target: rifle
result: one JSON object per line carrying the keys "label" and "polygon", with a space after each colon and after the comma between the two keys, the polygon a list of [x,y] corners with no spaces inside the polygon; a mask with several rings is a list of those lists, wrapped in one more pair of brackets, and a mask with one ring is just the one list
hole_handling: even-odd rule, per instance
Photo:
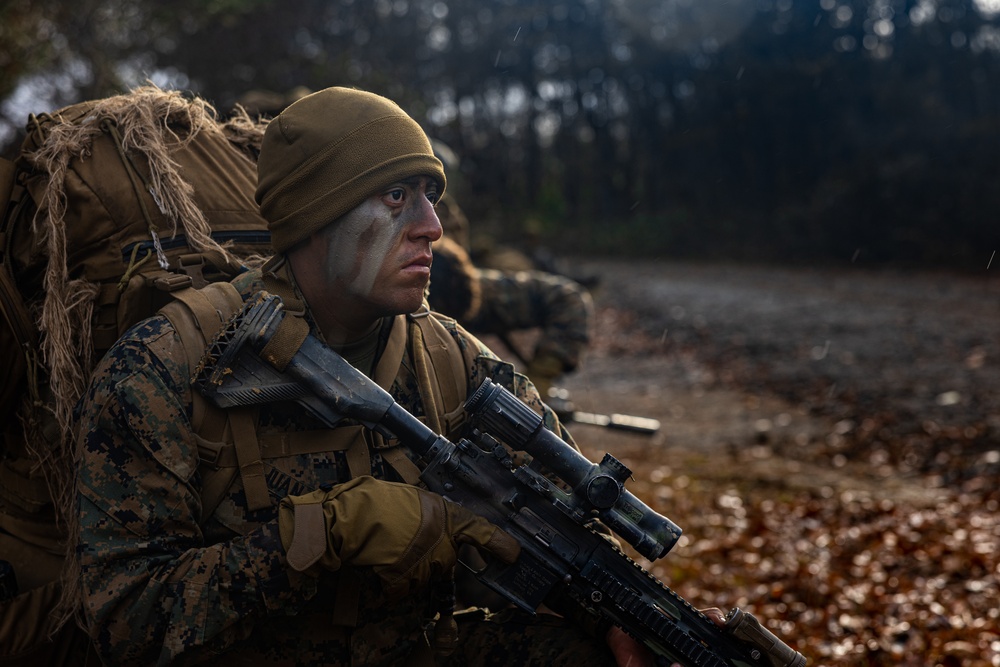
{"label": "rifle", "polygon": [[[750,614],[734,607],[721,628],[590,527],[597,518],[648,560],[663,557],[680,537],[681,529],[623,488],[632,471],[608,453],[596,465],[543,426],[541,418],[506,389],[486,379],[465,405],[470,418],[470,436],[454,443],[435,433],[398,404],[389,394],[312,335],[307,336],[281,371],[270,364],[265,348],[272,340],[287,341],[285,334],[275,337],[285,316],[279,298],[262,291],[249,300],[214,339],[195,374],[194,386],[222,409],[294,399],[331,427],[348,418],[405,444],[426,463],[420,477],[430,490],[479,514],[512,535],[521,544],[521,555],[510,566],[494,559],[474,574],[482,583],[532,614],[544,603],[570,617],[599,627],[615,624],[650,649],[655,656],[690,667],[805,667],[806,659],[767,630]],[[533,462],[515,466],[508,447],[530,453]],[[566,489],[552,482],[552,474],[566,484]]]}

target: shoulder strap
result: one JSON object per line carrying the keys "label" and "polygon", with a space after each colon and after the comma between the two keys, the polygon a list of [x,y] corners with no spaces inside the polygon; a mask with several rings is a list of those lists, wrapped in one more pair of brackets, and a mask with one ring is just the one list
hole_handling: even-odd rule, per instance
{"label": "shoulder strap", "polygon": [[288,270],[283,255],[273,257],[261,268],[265,289],[281,298],[286,315],[280,323],[277,330],[261,352],[262,356],[267,359],[279,370],[283,371],[309,333],[309,325],[304,316],[305,304],[299,299],[286,274]]}
{"label": "shoulder strap", "polygon": [[[206,520],[220,503],[237,471],[241,476],[249,507],[252,511],[270,506],[260,449],[256,435],[256,409],[250,408],[225,411],[211,404],[196,392],[192,392],[192,427],[201,451],[207,443],[226,441],[231,433],[235,449],[237,467],[205,467],[202,495],[202,517]],[[199,290],[188,288],[174,292],[175,300],[160,310],[171,322],[180,338],[192,372],[200,362],[210,341],[242,306],[243,300],[236,288],[229,282],[215,282]]]}
{"label": "shoulder strap", "polygon": [[[458,344],[435,314],[425,308],[406,317],[415,375],[428,426],[436,433],[450,435],[461,425],[465,418],[464,402],[467,396],[468,369]],[[382,457],[407,484],[420,485],[420,469],[406,454],[401,447],[395,446],[379,450]]]}
{"label": "shoulder strap", "polygon": [[[243,305],[242,297],[230,282],[217,282],[208,285],[200,290],[189,288],[178,290],[172,294],[175,300],[163,307],[160,312],[170,321],[179,336],[187,358],[190,371],[193,373],[203,357],[209,341],[220,331],[222,327]],[[196,398],[194,402],[192,424],[195,432],[202,432],[202,422],[206,417],[207,401]]]}
{"label": "shoulder strap", "polygon": [[418,386],[428,417],[430,427],[438,433],[447,434],[458,428],[465,419],[464,403],[467,396],[468,370],[458,344],[436,314],[425,309],[408,316],[411,323],[412,351],[417,374]]}

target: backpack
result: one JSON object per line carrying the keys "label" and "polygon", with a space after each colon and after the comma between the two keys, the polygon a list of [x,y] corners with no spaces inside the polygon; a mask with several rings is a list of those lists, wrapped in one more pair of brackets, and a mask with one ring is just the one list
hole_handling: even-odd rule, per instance
{"label": "backpack", "polygon": [[0,662],[16,658],[53,665],[74,659],[71,641],[53,637],[69,615],[53,613],[60,596],[59,578],[67,546],[67,516],[74,506],[72,413],[99,358],[128,327],[156,312],[181,291],[228,279],[270,253],[268,228],[252,198],[256,187],[256,158],[265,125],[240,110],[224,121],[207,101],[148,86],[115,97],[81,103],[48,114],[30,115],[25,139],[15,160],[0,162],[0,349],[12,351],[0,372],[0,597],[0,624]]}

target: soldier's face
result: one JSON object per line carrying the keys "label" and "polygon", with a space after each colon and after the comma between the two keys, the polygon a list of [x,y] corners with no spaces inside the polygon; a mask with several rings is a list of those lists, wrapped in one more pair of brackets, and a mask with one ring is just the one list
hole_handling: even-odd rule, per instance
{"label": "soldier's face", "polygon": [[429,280],[432,257],[431,244],[442,236],[442,229],[433,207],[437,197],[437,185],[432,179],[422,176],[401,181],[370,197],[325,230],[327,248],[326,279],[359,314],[374,319],[386,316],[413,312],[419,308]]}

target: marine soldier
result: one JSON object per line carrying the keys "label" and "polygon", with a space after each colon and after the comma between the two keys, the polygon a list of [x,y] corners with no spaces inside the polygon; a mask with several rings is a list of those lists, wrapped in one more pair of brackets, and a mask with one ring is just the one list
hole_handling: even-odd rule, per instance
{"label": "marine soldier", "polygon": [[[84,616],[94,644],[107,664],[344,665],[433,664],[427,637],[441,606],[434,592],[454,566],[457,546],[466,542],[509,562],[518,556],[517,542],[491,524],[413,484],[416,465],[406,447],[352,424],[328,430],[297,403],[277,402],[215,420],[192,389],[191,331],[184,308],[168,309],[129,330],[103,359],[80,406],[77,551]],[[487,377],[505,385],[543,416],[546,426],[571,442],[570,437],[532,385],[453,320],[426,312],[423,300],[431,269],[431,245],[442,233],[433,205],[445,190],[445,174],[420,126],[388,99],[353,89],[329,88],[297,100],[269,124],[259,156],[257,199],[270,228],[275,255],[263,268],[246,272],[232,283],[244,300],[264,288],[283,297],[288,314],[304,319],[310,331],[389,391],[397,402],[451,439],[461,426],[460,402]],[[436,664],[588,665],[643,664],[650,657],[621,631],[593,637],[561,617],[505,611],[458,614],[458,650]],[[427,353],[427,335],[449,351],[450,364]],[[447,383],[461,385],[461,401],[448,400]],[[428,361],[439,383],[428,381]]]}

